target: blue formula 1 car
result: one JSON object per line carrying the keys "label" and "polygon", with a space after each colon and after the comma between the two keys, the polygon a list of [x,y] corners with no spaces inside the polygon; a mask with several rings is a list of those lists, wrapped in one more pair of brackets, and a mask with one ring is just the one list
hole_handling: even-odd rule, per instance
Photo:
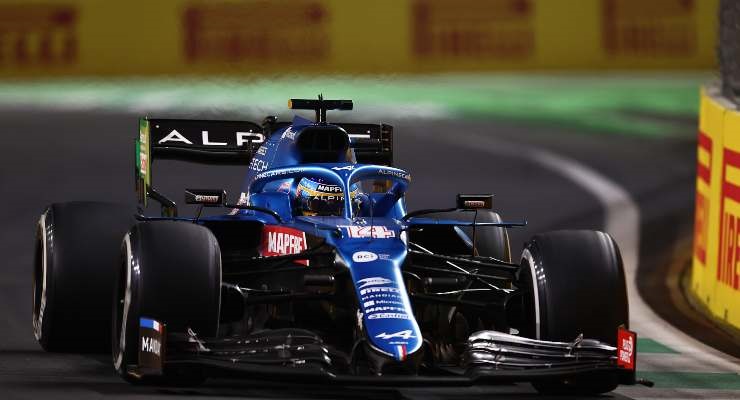
{"label": "blue formula 1 car", "polygon": [[[635,381],[636,335],[628,329],[628,307],[622,263],[616,243],[606,234],[594,231],[559,231],[536,235],[527,243],[521,257],[511,260],[507,230],[524,223],[503,222],[493,210],[493,195],[458,194],[453,208],[407,212],[404,197],[412,175],[393,166],[393,128],[386,124],[326,123],[326,110],[351,110],[350,100],[316,100],[291,99],[290,108],[316,111],[316,122],[298,117],[288,123],[268,116],[262,126],[250,122],[142,119],[136,147],[135,177],[139,203],[138,214],[121,205],[93,202],[56,203],[43,212],[38,225],[34,282],[33,329],[38,342],[48,351],[91,351],[111,346],[115,371],[129,382],[195,384],[215,375],[379,385],[464,385],[526,381],[545,393],[602,393]],[[240,164],[249,169],[239,201],[228,202],[222,189],[185,189],[185,203],[199,207],[196,217],[177,216],[177,204],[156,190],[152,180],[154,160],[173,159],[212,164]],[[147,204],[161,204],[161,216],[145,216]],[[202,207],[223,207],[225,212],[201,217]]]}

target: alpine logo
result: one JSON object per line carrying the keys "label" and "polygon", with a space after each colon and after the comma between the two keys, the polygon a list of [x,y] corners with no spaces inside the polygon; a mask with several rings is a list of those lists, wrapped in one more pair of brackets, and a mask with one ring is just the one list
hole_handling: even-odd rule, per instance
{"label": "alpine logo", "polygon": [[400,331],[395,333],[389,334],[388,334],[384,332],[375,336],[376,338],[385,339],[391,339],[398,338],[406,340],[417,337],[413,335],[413,330],[403,330],[405,331]]}
{"label": "alpine logo", "polygon": [[[299,230],[273,225],[269,225],[264,227],[260,253],[264,256],[274,256],[296,254],[305,251],[308,247],[305,233]],[[297,260],[296,262],[304,265],[308,265],[308,260]]]}
{"label": "alpine logo", "polygon": [[[236,147],[242,147],[251,143],[256,144],[261,144],[265,142],[265,137],[263,133],[243,132],[235,132],[235,137]],[[190,145],[194,144],[192,140],[189,139],[174,128],[171,132],[157,142],[157,143],[161,145],[178,143]],[[212,141],[209,137],[209,131],[203,130],[201,132],[200,143],[198,144],[205,146],[229,146],[228,142]]]}
{"label": "alpine logo", "polygon": [[378,170],[378,174],[384,175],[388,175],[400,178],[408,181],[412,180],[410,174],[400,170],[383,169],[379,169],[381,170]]}

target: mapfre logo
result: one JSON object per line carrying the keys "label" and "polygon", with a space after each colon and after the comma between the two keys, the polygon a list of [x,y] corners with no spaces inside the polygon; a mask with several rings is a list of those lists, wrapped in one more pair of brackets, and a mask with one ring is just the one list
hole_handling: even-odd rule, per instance
{"label": "mapfre logo", "polygon": [[[267,257],[274,256],[296,254],[305,251],[308,247],[305,233],[299,230],[290,228],[272,225],[268,225],[263,228],[261,247],[260,245],[260,254]],[[297,260],[296,263],[308,265],[308,260]]]}

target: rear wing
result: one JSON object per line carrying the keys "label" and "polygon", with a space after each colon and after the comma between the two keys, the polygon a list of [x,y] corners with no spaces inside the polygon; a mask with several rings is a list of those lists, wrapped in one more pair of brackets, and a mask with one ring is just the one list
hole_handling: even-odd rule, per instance
{"label": "rear wing", "polygon": [[382,165],[389,166],[393,166],[393,126],[385,124],[367,124],[345,123],[336,123],[335,125],[339,126],[345,130],[348,134],[350,139],[350,147],[354,150],[357,163]]}
{"label": "rear wing", "polygon": [[170,159],[211,164],[240,165],[248,165],[253,155],[266,138],[261,126],[251,122],[241,121],[193,120],[169,119],[153,119],[141,118],[139,122],[139,136],[136,142],[136,160],[135,167],[136,189],[140,208],[145,209],[149,196],[163,204],[167,202],[174,204],[155,191],[152,186],[153,164],[155,159]]}
{"label": "rear wing", "polygon": [[[153,186],[153,165],[155,159],[169,159],[210,164],[233,165],[248,165],[257,150],[273,132],[290,124],[286,122],[276,122],[275,117],[267,117],[263,126],[246,121],[193,120],[173,119],[153,119],[143,118],[139,120],[139,136],[136,142],[135,181],[140,212],[146,207],[148,199],[152,198],[163,205],[163,214],[169,216],[175,213],[175,204],[155,190]],[[384,124],[334,123],[347,132],[357,163],[393,166],[393,126]]]}
{"label": "rear wing", "polygon": [[[350,148],[354,149],[356,161],[363,164],[372,164],[389,166],[393,166],[393,126],[381,123],[377,124],[345,123],[332,122],[328,124],[340,127],[347,132],[350,140]],[[275,117],[269,117],[265,119],[264,131],[265,135],[269,137],[271,133],[287,127],[292,122],[284,121],[276,121]]]}

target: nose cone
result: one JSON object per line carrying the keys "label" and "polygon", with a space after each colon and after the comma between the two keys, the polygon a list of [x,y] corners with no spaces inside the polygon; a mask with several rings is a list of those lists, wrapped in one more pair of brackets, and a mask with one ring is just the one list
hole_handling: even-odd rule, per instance
{"label": "nose cone", "polygon": [[345,243],[340,247],[340,252],[346,261],[350,269],[362,315],[363,327],[370,345],[375,350],[398,361],[402,361],[421,347],[422,339],[401,274],[401,266],[406,256],[406,246],[399,238],[386,238],[384,239],[356,240]]}

